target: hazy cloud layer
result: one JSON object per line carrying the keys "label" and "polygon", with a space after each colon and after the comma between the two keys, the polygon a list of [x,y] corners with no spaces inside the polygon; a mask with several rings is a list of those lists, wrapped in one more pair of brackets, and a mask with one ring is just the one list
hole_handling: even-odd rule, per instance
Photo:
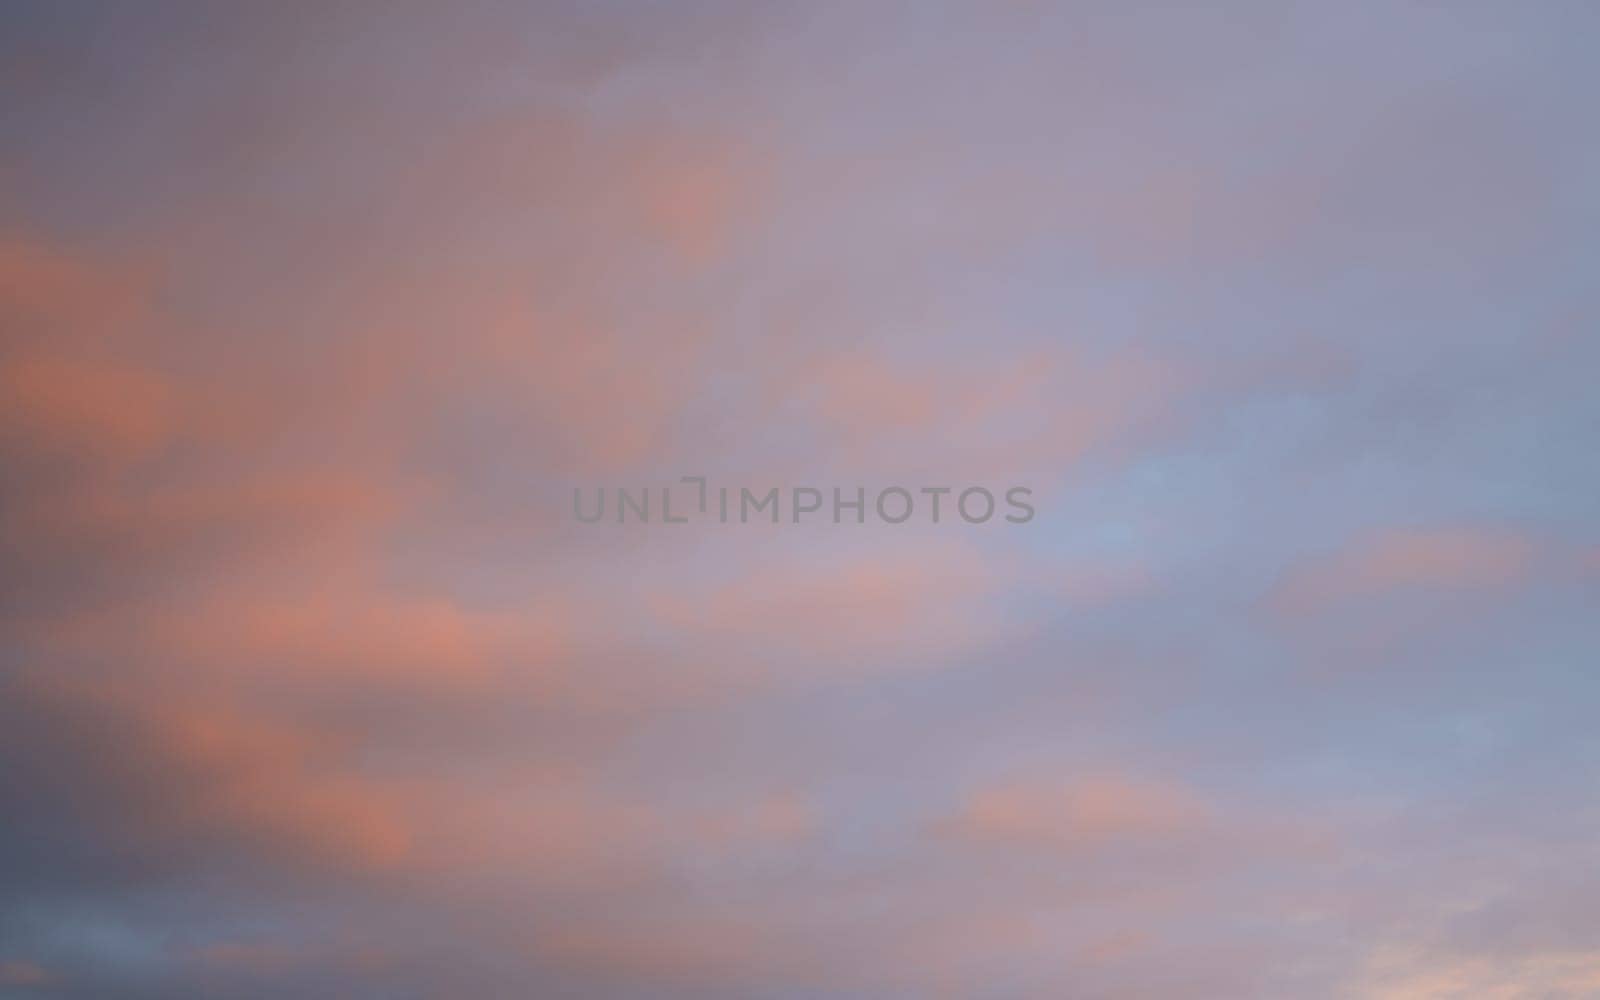
{"label": "hazy cloud layer", "polygon": [[[1600,687],[1600,497],[1595,270],[1600,202],[1593,11],[1556,3],[1450,5],[748,4],[10,5],[0,19],[0,993],[7,997],[747,997],[1579,998],[1600,995]],[[690,487],[680,476],[783,496],[780,523],[578,524],[572,489]],[[791,489],[952,487],[940,523],[790,517]],[[1033,520],[969,525],[954,512],[962,488],[1032,487]]]}

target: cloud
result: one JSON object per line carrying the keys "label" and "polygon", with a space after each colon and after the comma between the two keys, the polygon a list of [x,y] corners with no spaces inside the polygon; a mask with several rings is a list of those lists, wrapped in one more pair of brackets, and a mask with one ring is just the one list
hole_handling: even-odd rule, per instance
{"label": "cloud", "polygon": [[[0,138],[0,618],[0,991],[64,997],[551,996],[709,1000],[827,996],[1478,996],[1593,993],[1592,808],[1577,777],[1594,772],[1592,394],[1581,334],[1556,344],[1545,331],[1586,315],[1593,207],[1583,101],[1593,87],[1592,16],[1487,6],[1254,12],[861,8],[542,4],[334,11],[312,23],[275,11],[8,9],[0,75],[23,93]],[[572,487],[656,486],[695,474],[755,486],[1032,485],[1041,515],[1026,527],[995,524],[581,525],[566,517]],[[1393,667],[1348,685],[1318,684],[1298,663],[1378,652]]]}
{"label": "cloud", "polygon": [[879,474],[914,462],[926,466],[937,453],[940,469],[962,469],[975,478],[1032,475],[1053,480],[1085,457],[1134,445],[1176,410],[1180,397],[1191,387],[1192,377],[1175,359],[1133,352],[1105,354],[1050,348],[1019,357],[970,363],[957,358],[926,358],[912,352],[890,355],[856,349],[790,367],[779,397],[812,416],[828,448]]}
{"label": "cloud", "polygon": [[976,842],[1061,849],[1092,848],[1119,841],[1156,840],[1189,836],[1214,822],[1209,807],[1182,788],[1115,777],[1087,777],[1054,787],[1047,785],[1014,785],[981,789],[970,797],[945,828],[956,836]]}
{"label": "cloud", "polygon": [[115,343],[124,340],[148,311],[149,276],[133,266],[120,266],[80,253],[71,253],[46,236],[11,228],[0,237],[0,311],[7,319],[0,345],[11,351],[31,347]]}
{"label": "cloud", "polygon": [[171,690],[140,691],[132,685],[12,678],[8,679],[3,744],[13,764],[7,787],[7,812],[22,819],[4,837],[4,864],[15,892],[46,889],[57,880],[119,881],[159,879],[176,866],[203,867],[212,858],[235,856],[288,866],[351,872],[389,866],[405,856],[410,837],[387,793],[342,768],[337,745],[318,735]]}
{"label": "cloud", "polygon": [[167,440],[173,420],[171,390],[164,380],[149,371],[46,357],[23,357],[0,362],[0,418],[15,446],[36,449],[48,455],[69,457],[90,456],[127,460],[145,456]]}
{"label": "cloud", "polygon": [[699,636],[713,648],[729,648],[735,656],[763,662],[789,662],[824,677],[837,670],[854,672],[866,664],[937,663],[1007,634],[1007,626],[992,604],[1000,570],[970,546],[926,540],[920,545],[891,546],[857,552],[792,551],[776,555],[726,580],[687,585],[651,598],[649,604],[657,618],[680,634]]}
{"label": "cloud", "polygon": [[23,988],[47,985],[51,980],[49,973],[42,967],[32,962],[15,959],[0,961],[0,985]]}
{"label": "cloud", "polygon": [[769,950],[779,942],[767,940],[760,930],[733,918],[719,921],[675,921],[634,928],[613,923],[589,929],[575,928],[549,935],[541,942],[541,951],[559,964],[585,971],[603,980],[631,980],[671,988],[689,984],[756,984],[773,969]]}
{"label": "cloud", "polygon": [[1510,958],[1464,955],[1455,956],[1431,954],[1403,946],[1389,945],[1378,948],[1369,958],[1369,969],[1351,987],[1359,996],[1381,1000],[1519,1000],[1530,997],[1548,997],[1557,1000],[1578,1000],[1600,991],[1600,955],[1592,951],[1560,952]]}
{"label": "cloud", "polygon": [[815,805],[805,796],[796,792],[769,795],[732,810],[711,811],[695,819],[694,824],[709,845],[718,850],[748,846],[783,846],[803,841],[818,832],[820,821]]}
{"label": "cloud", "polygon": [[1468,528],[1388,530],[1356,538],[1336,553],[1308,563],[1283,577],[1271,598],[1275,606],[1290,614],[1303,614],[1331,604],[1409,590],[1467,592],[1503,588],[1523,580],[1533,564],[1537,550],[1532,540],[1510,533]]}

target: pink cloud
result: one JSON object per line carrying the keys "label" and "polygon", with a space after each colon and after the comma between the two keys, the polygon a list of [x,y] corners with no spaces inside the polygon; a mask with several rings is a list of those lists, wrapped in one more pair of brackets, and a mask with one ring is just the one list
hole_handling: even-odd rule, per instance
{"label": "pink cloud", "polygon": [[1014,475],[1046,469],[1052,478],[1095,450],[1128,446],[1174,406],[1188,380],[1181,363],[1139,352],[1103,355],[1064,349],[968,364],[953,360],[911,362],[865,351],[841,352],[790,370],[777,398],[801,406],[814,416],[831,450],[894,465],[937,453],[944,468],[963,469],[974,475]]}
{"label": "pink cloud", "polygon": [[1385,531],[1357,538],[1340,551],[1291,571],[1278,585],[1271,599],[1275,607],[1297,614],[1344,601],[1401,590],[1471,591],[1497,588],[1516,583],[1526,576],[1538,552],[1531,540],[1511,533],[1462,528],[1438,529]]}
{"label": "pink cloud", "polygon": [[1036,783],[1009,784],[983,788],[971,795],[946,825],[947,831],[964,839],[982,843],[1027,845],[1069,849],[1126,840],[1133,841],[1189,836],[1213,822],[1210,808],[1200,799],[1181,787],[1112,775],[1098,775],[1056,784]]}

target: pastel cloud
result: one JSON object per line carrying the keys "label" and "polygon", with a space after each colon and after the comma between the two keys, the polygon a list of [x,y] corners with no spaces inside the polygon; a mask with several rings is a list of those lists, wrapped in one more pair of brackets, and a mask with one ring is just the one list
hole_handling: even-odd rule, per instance
{"label": "pastel cloud", "polygon": [[1582,997],[1600,990],[1600,956],[1592,952],[1556,953],[1505,959],[1477,956],[1430,956],[1402,947],[1390,946],[1379,950],[1370,958],[1371,968],[1357,986],[1362,995],[1379,1000],[1447,1000],[1459,997],[1503,998],[1509,1000],[1532,996]]}
{"label": "pastel cloud", "polygon": [[882,475],[884,469],[925,463],[915,443],[938,440],[941,453],[989,477],[1024,476],[1044,470],[1068,469],[1092,453],[1130,448],[1178,410],[1181,399],[1195,388],[1193,375],[1174,359],[1131,353],[1096,356],[1087,352],[1044,350],[978,368],[968,364],[882,356],[858,350],[824,357],[798,370],[781,395],[821,424],[829,448]]}
{"label": "pastel cloud", "polygon": [[926,663],[1005,637],[1006,625],[994,606],[1001,570],[970,547],[930,542],[919,547],[899,546],[858,553],[789,553],[724,582],[663,594],[649,601],[657,617],[672,628],[713,644],[731,643],[738,657],[797,662],[825,676],[838,669],[850,674],[869,664]]}
{"label": "pastel cloud", "polygon": [[949,830],[963,837],[1000,844],[1065,848],[1104,846],[1107,842],[1183,836],[1213,821],[1208,806],[1184,789],[1111,777],[1090,777],[1058,787],[1014,786],[983,789],[969,799],[950,823]]}
{"label": "pastel cloud", "polygon": [[1523,579],[1533,565],[1537,550],[1534,542],[1513,533],[1467,529],[1439,529],[1383,532],[1356,539],[1338,553],[1294,571],[1279,586],[1273,600],[1282,608],[1302,612],[1322,605],[1404,590],[1471,591],[1512,585]]}

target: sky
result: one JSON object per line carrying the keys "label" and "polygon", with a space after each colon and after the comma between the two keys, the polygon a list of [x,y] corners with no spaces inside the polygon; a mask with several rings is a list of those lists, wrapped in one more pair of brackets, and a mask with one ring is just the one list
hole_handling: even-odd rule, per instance
{"label": "sky", "polygon": [[[1599,8],[1583,2],[1119,3],[10,3],[0,10],[0,998],[960,999],[1561,1000],[1600,997],[1600,335]],[[671,488],[677,523],[578,519],[573,498]],[[781,498],[779,519],[701,516],[686,477]],[[951,505],[968,488],[1027,488],[1032,518],[969,523]],[[794,487],[868,497],[864,521],[791,513]],[[918,506],[903,524],[877,516],[872,499],[898,485]],[[922,488],[951,488],[936,523]]]}

